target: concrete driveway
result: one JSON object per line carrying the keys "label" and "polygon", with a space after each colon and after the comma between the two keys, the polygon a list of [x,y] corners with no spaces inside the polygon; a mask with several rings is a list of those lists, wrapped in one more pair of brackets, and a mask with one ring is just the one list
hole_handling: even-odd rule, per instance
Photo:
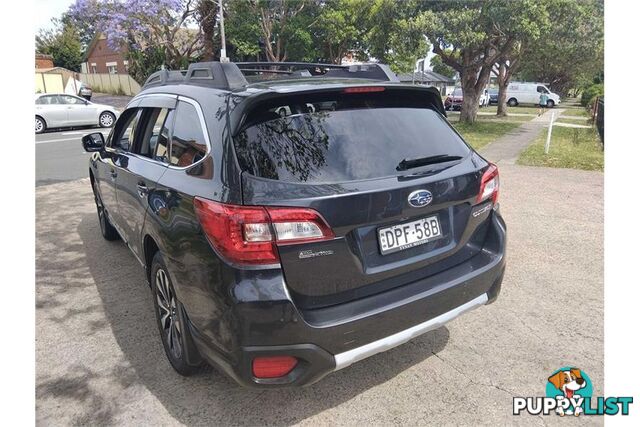
{"label": "concrete driveway", "polygon": [[365,360],[304,389],[255,391],[242,389],[215,371],[190,378],[181,378],[170,367],[163,354],[142,269],[121,242],[107,242],[101,239],[88,180],[83,180],[37,187],[36,322],[36,411],[38,424],[154,424],[158,425],[301,424],[555,424],[602,424],[602,418],[512,416],[512,396],[543,396],[548,375],[563,365],[576,365],[588,373],[594,384],[594,395],[603,395],[603,200],[603,177],[602,173],[503,165],[501,201],[509,232],[508,265],[501,298],[403,346]]}

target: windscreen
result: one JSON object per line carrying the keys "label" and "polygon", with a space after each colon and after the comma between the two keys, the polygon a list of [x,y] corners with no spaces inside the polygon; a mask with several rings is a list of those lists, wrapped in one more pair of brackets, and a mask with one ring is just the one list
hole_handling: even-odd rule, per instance
{"label": "windscreen", "polygon": [[305,102],[309,99],[299,98],[286,103],[273,104],[253,112],[248,118],[245,126],[234,139],[235,148],[242,169],[255,176],[288,182],[335,183],[399,175],[398,167],[403,160],[443,155],[465,157],[470,150],[439,113],[422,105],[419,97],[391,97],[380,94],[359,94]]}

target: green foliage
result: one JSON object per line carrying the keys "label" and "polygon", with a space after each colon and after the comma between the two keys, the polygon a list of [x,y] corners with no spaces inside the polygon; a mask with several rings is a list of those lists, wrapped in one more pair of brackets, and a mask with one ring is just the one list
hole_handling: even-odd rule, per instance
{"label": "green foliage", "polygon": [[604,84],[600,83],[601,84],[593,84],[585,88],[582,93],[580,101],[580,104],[585,107],[591,107],[595,101],[596,97],[604,96]]}
{"label": "green foliage", "polygon": [[228,4],[227,33],[234,60],[263,58],[267,60],[312,61],[318,60],[339,63],[347,52],[353,52],[361,61],[373,58],[390,65],[395,72],[412,70],[417,58],[426,55],[427,44],[420,30],[410,19],[424,3],[416,0],[401,2],[390,0],[241,0],[230,0]]}
{"label": "green foliage", "polygon": [[228,39],[233,51],[240,59],[251,58],[263,52],[265,60],[274,61],[297,61],[313,59],[317,54],[317,42],[314,38],[311,30],[318,17],[320,2],[310,0],[229,0],[227,4],[227,19],[225,23]]}
{"label": "green foliage", "polygon": [[430,64],[433,71],[442,75],[453,79],[456,74],[455,70],[449,66],[443,63],[441,56],[437,55],[432,57]]}
{"label": "green foliage", "polygon": [[319,8],[318,18],[313,26],[314,36],[318,42],[320,51],[319,56],[333,63],[339,64],[341,60],[348,50],[363,54],[363,46],[362,42],[366,33],[366,25],[363,25],[363,17],[367,16],[370,5],[367,0],[335,0],[326,3]]}
{"label": "green foliage", "polygon": [[451,1],[436,1],[426,3],[427,8],[414,19],[415,24],[429,40],[433,46],[433,52],[440,56],[441,62],[460,73],[461,83],[465,98],[469,103],[464,105],[461,115],[461,120],[471,123],[476,120],[477,104],[472,100],[477,98],[489,81],[491,70],[496,62],[507,53],[512,54],[523,40],[537,39],[548,23],[548,14],[545,8],[540,6],[538,2],[533,0],[511,1],[490,0],[481,1],[453,0]]}
{"label": "green foliage", "polygon": [[[142,85],[151,74],[156,71],[159,71],[165,62],[165,57],[166,57],[163,47],[152,46],[146,49],[129,49],[126,54],[129,65],[129,75],[140,84]],[[187,64],[185,66],[181,68],[186,68]]]}
{"label": "green foliage", "polygon": [[415,0],[402,1],[386,0],[371,0],[367,15],[363,16],[362,23],[366,30],[363,42],[366,52],[372,57],[383,63],[388,63],[395,73],[412,71],[416,60],[425,56],[429,46],[423,35],[422,29],[413,18],[428,7],[429,3]]}
{"label": "green foliage", "polygon": [[546,0],[544,4],[549,12],[551,26],[541,34],[541,37],[529,46],[523,55],[518,78],[522,80],[549,83],[552,90],[565,94],[572,88],[581,87],[586,83],[591,82],[594,77],[603,75],[604,55],[604,6],[602,0]]}
{"label": "green foliage", "polygon": [[36,43],[36,52],[46,54],[52,55],[54,65],[74,71],[80,71],[80,67],[83,57],[82,48],[76,28],[70,24],[66,24],[59,20],[55,20],[55,27],[51,30],[44,30],[39,32],[35,39]]}

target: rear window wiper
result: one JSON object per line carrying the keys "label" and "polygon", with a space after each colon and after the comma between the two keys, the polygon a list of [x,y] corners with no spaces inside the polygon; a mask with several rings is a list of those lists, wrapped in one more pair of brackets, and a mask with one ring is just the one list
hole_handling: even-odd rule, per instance
{"label": "rear window wiper", "polygon": [[443,155],[437,155],[424,157],[410,158],[405,158],[397,165],[396,170],[398,171],[402,171],[422,166],[433,164],[459,160],[463,158],[461,156],[449,155],[441,154]]}

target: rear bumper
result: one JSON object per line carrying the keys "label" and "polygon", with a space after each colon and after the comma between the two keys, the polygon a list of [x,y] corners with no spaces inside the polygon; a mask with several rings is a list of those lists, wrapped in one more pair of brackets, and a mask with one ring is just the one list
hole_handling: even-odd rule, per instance
{"label": "rear bumper", "polygon": [[334,356],[335,362],[335,370],[342,369],[354,363],[381,352],[387,351],[427,332],[439,328],[462,314],[487,303],[489,296],[485,293],[462,305],[424,322],[381,339]]}
{"label": "rear bumper", "polygon": [[[484,247],[479,253],[465,262],[447,270],[407,285],[349,303],[305,313],[298,310],[289,298],[278,301],[239,304],[235,309],[237,347],[229,354],[220,353],[205,335],[192,328],[195,342],[201,355],[244,386],[255,387],[300,386],[312,384],[331,372],[341,369],[368,357],[400,345],[424,333],[438,328],[459,316],[479,306],[493,302],[499,294],[505,267],[506,227],[498,211],[494,210]],[[274,379],[255,379],[251,367],[256,356],[294,355],[300,361],[295,369],[285,377]],[[477,325],[478,329],[491,327],[488,325]]]}

